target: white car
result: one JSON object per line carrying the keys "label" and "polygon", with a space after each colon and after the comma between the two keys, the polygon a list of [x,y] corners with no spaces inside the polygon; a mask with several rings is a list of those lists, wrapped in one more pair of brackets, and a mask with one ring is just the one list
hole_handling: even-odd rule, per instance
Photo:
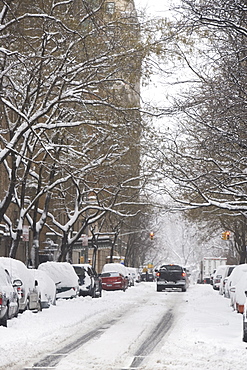
{"label": "white car", "polygon": [[127,267],[127,269],[129,273],[132,283],[133,286],[135,282],[140,282],[140,276],[138,272],[138,269],[133,267]]}
{"label": "white car", "polygon": [[57,262],[49,261],[43,263],[38,266],[38,270],[46,272],[54,282],[56,286],[56,299],[61,298],[68,299],[77,297],[79,293],[79,284],[78,277],[73,267],[70,263],[66,262]]}
{"label": "white car", "polygon": [[247,264],[243,264],[235,266],[227,281],[226,289],[229,293],[230,301],[230,303],[233,308],[238,310],[238,306],[236,306],[240,304],[243,305],[245,301],[245,282],[247,278]]}
{"label": "white car", "polygon": [[17,317],[19,309],[19,301],[17,292],[15,288],[15,284],[14,286],[12,285],[10,276],[8,272],[5,268],[0,265],[0,325],[7,327],[7,320],[13,317]]}
{"label": "white car", "polygon": [[51,304],[52,305],[56,305],[56,286],[54,282],[49,276],[47,273],[41,270],[35,269],[30,269],[30,271],[38,282],[38,284],[37,288],[40,293],[41,300],[41,304],[42,308],[49,308]]}
{"label": "white car", "polygon": [[213,289],[218,290],[219,290],[222,278],[223,278],[223,275],[225,275],[225,272],[227,268],[227,265],[220,265],[216,270],[216,271],[213,277]]}
{"label": "white car", "polygon": [[235,265],[225,265],[226,267],[223,272],[219,287],[219,294],[224,295],[225,293],[226,281],[227,283],[228,278],[232,272],[235,267]]}
{"label": "white car", "polygon": [[9,273],[11,278],[12,284],[18,283],[17,291],[19,299],[19,312],[23,312],[27,309],[34,310],[38,311],[42,309],[41,304],[41,298],[37,289],[37,285],[38,283],[23,262],[19,260],[11,258],[5,257],[0,257],[0,265],[7,269]]}
{"label": "white car", "polygon": [[78,276],[79,282],[79,295],[82,296],[90,296],[93,298],[98,298],[102,296],[102,284],[101,279],[99,276],[90,264],[74,264],[72,265],[75,271]]}
{"label": "white car", "polygon": [[246,297],[244,306],[243,315],[243,341],[246,342],[247,342],[247,295]]}

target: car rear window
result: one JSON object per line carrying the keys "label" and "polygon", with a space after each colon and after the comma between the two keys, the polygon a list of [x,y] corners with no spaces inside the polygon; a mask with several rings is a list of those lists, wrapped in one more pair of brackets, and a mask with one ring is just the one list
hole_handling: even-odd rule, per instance
{"label": "car rear window", "polygon": [[105,272],[107,273],[103,273],[102,272],[101,277],[117,277],[121,275],[117,272]]}
{"label": "car rear window", "polygon": [[159,268],[162,270],[166,270],[172,272],[177,271],[175,272],[179,271],[179,272],[183,271],[182,267],[178,265],[164,265]]}

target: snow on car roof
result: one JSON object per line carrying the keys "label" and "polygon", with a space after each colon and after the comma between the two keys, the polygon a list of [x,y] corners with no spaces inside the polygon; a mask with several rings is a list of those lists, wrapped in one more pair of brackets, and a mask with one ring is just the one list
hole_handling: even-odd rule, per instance
{"label": "snow on car roof", "polygon": [[122,265],[124,264],[118,263],[108,263],[104,265],[102,269],[102,273],[104,272],[115,271],[119,272],[125,275],[128,275],[128,271],[126,267],[126,266]]}
{"label": "snow on car roof", "polygon": [[33,288],[34,284],[34,278],[30,273],[26,266],[22,261],[15,259],[7,257],[0,257],[0,265],[7,269],[11,277],[11,280],[20,279],[24,284],[30,288]]}
{"label": "snow on car roof", "polygon": [[67,262],[58,262],[48,261],[39,265],[38,270],[41,270],[46,272],[52,279],[57,285],[58,282],[60,286],[77,286],[78,284],[78,277],[74,270],[73,266]]}

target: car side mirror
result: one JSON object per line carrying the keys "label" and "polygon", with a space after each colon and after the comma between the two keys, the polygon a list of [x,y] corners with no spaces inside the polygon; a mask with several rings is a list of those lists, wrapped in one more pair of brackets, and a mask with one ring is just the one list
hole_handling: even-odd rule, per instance
{"label": "car side mirror", "polygon": [[35,286],[38,286],[38,282],[39,281],[35,280]]}
{"label": "car side mirror", "polygon": [[12,285],[14,286],[12,287],[21,287],[23,285],[21,280],[20,279],[16,279],[17,280],[14,280]]}

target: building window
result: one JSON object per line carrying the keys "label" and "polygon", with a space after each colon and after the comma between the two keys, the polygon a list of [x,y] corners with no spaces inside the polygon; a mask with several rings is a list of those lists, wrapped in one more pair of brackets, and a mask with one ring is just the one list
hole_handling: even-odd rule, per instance
{"label": "building window", "polygon": [[106,2],[105,7],[107,15],[108,14],[114,14],[115,10],[115,2]]}

